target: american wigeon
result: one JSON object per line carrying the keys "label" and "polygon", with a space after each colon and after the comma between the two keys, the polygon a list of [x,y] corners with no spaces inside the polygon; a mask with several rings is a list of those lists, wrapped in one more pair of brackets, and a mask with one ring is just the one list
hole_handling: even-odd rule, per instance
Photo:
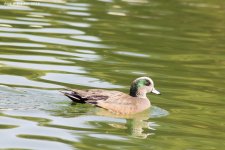
{"label": "american wigeon", "polygon": [[147,93],[151,92],[155,94],[160,94],[160,92],[155,89],[154,86],[153,80],[148,77],[139,77],[132,82],[129,95],[119,91],[115,91],[99,89],[94,89],[80,90],[76,89],[65,91],[61,91],[64,95],[71,99],[73,102],[80,103],[86,103],[94,105],[105,109],[118,114],[132,114],[140,112],[145,110],[151,106],[151,104],[149,100],[146,95]]}

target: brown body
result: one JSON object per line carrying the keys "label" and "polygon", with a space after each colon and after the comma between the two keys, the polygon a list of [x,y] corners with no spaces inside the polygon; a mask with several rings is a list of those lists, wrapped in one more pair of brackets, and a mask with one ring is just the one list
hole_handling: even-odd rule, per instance
{"label": "brown body", "polygon": [[75,89],[68,92],[64,92],[65,95],[75,102],[80,103],[89,103],[108,110],[115,113],[122,114],[128,114],[137,113],[142,111],[150,107],[150,101],[146,98],[133,97],[129,95],[122,92],[116,91],[111,91],[107,90],[97,89],[79,90]]}

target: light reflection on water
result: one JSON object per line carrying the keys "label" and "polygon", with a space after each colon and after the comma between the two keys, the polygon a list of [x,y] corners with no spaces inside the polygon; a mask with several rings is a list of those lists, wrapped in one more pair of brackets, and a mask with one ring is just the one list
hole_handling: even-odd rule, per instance
{"label": "light reflection on water", "polygon": [[[50,81],[61,82],[62,82],[70,84],[74,84],[79,85],[91,87],[102,88],[122,88],[122,86],[110,84],[111,83],[104,82],[95,78],[87,77],[86,77],[83,75],[68,74],[64,74],[60,73],[61,74],[53,73],[49,73],[44,76],[40,78],[43,79]],[[77,80],[74,80],[75,79]],[[83,82],[80,82],[81,81]]]}
{"label": "light reflection on water", "polygon": [[[0,5],[1,15],[0,26],[0,134],[4,137],[0,141],[0,148],[31,149],[91,149],[95,147],[99,149],[215,149],[223,148],[225,135],[221,132],[224,128],[224,98],[223,94],[224,88],[224,40],[223,3],[218,1],[213,2],[209,1],[171,1],[166,3],[162,1],[132,0],[121,0],[75,1],[59,0],[55,1],[45,0],[39,0],[37,4]],[[156,87],[162,92],[161,96],[148,95],[154,107],[140,114],[129,116],[117,116],[99,108],[95,108],[89,105],[74,105],[57,90],[65,88],[102,88],[118,90],[128,93],[130,81],[139,76],[150,76],[154,79]]]}
{"label": "light reflection on water", "polygon": [[0,33],[0,36],[3,37],[13,38],[17,37],[18,38],[20,37],[31,40],[31,41],[38,42],[54,44],[57,44],[71,46],[86,47],[99,48],[107,48],[107,46],[102,45],[98,44],[85,42],[79,41],[69,40],[58,38],[49,37],[39,36],[30,35],[26,34],[10,33]]}

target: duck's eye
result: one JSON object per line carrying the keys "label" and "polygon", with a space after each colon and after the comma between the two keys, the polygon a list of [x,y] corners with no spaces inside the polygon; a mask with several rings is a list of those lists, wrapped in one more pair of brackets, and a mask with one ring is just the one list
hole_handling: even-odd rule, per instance
{"label": "duck's eye", "polygon": [[150,86],[151,84],[149,80],[146,80],[145,84],[146,86]]}

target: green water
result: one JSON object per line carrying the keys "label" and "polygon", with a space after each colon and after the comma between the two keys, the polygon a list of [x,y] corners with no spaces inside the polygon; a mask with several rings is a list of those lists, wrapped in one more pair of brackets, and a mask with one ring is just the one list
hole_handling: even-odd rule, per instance
{"label": "green water", "polygon": [[[225,132],[224,112],[225,102],[224,94],[225,54],[225,23],[224,19],[225,13],[225,2],[221,0],[116,0],[57,0],[53,1],[47,0],[42,0],[37,2],[19,3],[12,1],[1,2],[0,9],[0,131],[1,138],[0,143],[0,149],[84,149],[124,149],[135,150],[139,149],[170,150],[224,150]],[[149,110],[129,117],[115,116],[101,109],[86,105],[74,105],[58,91],[64,88],[99,88],[119,90],[127,93],[132,80],[141,76],[149,76],[153,78],[156,87],[162,94],[161,96],[149,94],[153,107]]]}

